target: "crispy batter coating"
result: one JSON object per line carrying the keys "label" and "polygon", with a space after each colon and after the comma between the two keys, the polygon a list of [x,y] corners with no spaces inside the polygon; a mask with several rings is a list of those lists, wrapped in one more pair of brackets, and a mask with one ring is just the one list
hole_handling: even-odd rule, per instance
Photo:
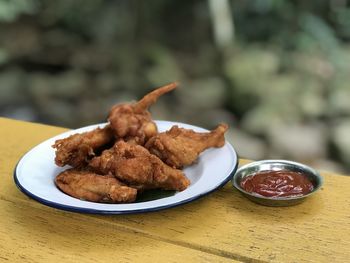
{"label": "crispy batter coating", "polygon": [[157,128],[151,117],[151,115],[148,109],[151,105],[155,103],[160,96],[176,88],[178,84],[174,82],[157,89],[151,92],[145,96],[139,101],[135,103],[129,103],[121,104],[113,106],[109,113],[108,120],[110,123],[116,137],[118,138],[122,138],[133,143],[143,145],[147,140],[149,138],[157,134]]}
{"label": "crispy batter coating", "polygon": [[172,168],[165,164],[157,157],[149,153],[148,150],[141,146],[127,143],[123,141],[118,141],[112,149],[104,151],[101,156],[93,158],[89,163],[89,167],[96,172],[104,174],[112,174],[122,181],[133,187],[140,189],[153,189],[176,190],[181,191],[187,188],[190,182],[185,176],[182,171]]}
{"label": "crispy batter coating", "polygon": [[113,176],[107,176],[98,175],[92,172],[73,169],[69,169],[59,174],[56,178],[55,182],[59,189],[60,189],[67,194],[76,198],[94,202],[115,203],[124,203],[131,202],[135,201],[137,194],[137,190],[133,188],[127,186],[119,181]]}
{"label": "crispy batter coating", "polygon": [[94,202],[115,203],[126,203],[135,201],[138,190],[157,189],[184,191],[191,183],[179,168],[192,164],[205,149],[212,147],[222,147],[225,143],[224,134],[229,127],[225,124],[220,124],[214,131],[203,133],[198,133],[192,130],[174,126],[168,131],[158,134],[157,127],[152,119],[148,108],[158,100],[160,96],[176,88],[178,84],[174,82],[154,90],[137,102],[120,104],[112,107],[108,117],[109,125],[88,132],[72,135],[64,139],[57,140],[52,147],[56,149],[55,163],[59,166],[69,165],[74,167],[59,174],[55,179],[56,186],[67,194],[77,198]]}
{"label": "crispy batter coating", "polygon": [[213,131],[206,133],[199,133],[189,129],[179,128],[178,126],[174,126],[168,131],[159,134],[149,139],[145,146],[151,153],[157,156],[167,164],[175,168],[181,168],[185,166],[190,165],[198,158],[199,154],[208,148],[213,147],[222,147],[225,143],[224,133],[228,130],[228,124],[220,124]]}
{"label": "crispy batter coating", "polygon": [[88,161],[95,155],[96,151],[100,151],[104,149],[102,148],[113,143],[114,139],[113,133],[111,128],[108,124],[105,128],[98,128],[94,130],[87,132],[72,135],[67,138],[61,139],[56,141],[52,147],[56,149],[55,163],[59,166],[64,167],[62,166],[69,165],[78,168],[87,165]]}

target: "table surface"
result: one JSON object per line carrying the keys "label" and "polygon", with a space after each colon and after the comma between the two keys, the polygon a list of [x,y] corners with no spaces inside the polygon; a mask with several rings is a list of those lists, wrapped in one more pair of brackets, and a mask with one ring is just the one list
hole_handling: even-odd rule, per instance
{"label": "table surface", "polygon": [[66,262],[105,262],[109,261],[118,262],[258,262],[350,262],[350,177],[323,172],[324,184],[321,190],[303,203],[296,206],[279,208],[261,206],[251,202],[234,190],[229,183],[219,190],[205,197],[188,204],[162,211],[131,215],[98,215],[80,214],[58,210],[41,204],[31,199],[18,190],[13,180],[13,171],[17,162],[24,153],[42,141],[67,130],[62,128],[0,118],[0,215],[0,262],[48,262],[62,260]]}

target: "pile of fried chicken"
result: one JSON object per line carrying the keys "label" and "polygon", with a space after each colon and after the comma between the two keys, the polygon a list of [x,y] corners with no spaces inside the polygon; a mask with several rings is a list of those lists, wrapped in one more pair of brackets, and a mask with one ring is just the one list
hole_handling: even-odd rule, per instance
{"label": "pile of fried chicken", "polygon": [[138,193],[150,189],[157,189],[183,191],[189,186],[190,182],[181,169],[194,163],[201,152],[210,147],[222,147],[225,143],[224,134],[229,127],[225,124],[219,124],[215,130],[204,133],[199,133],[189,129],[180,128],[176,125],[166,132],[159,133],[148,109],[162,95],[176,88],[178,83],[170,83],[151,92],[145,96],[138,102],[119,104],[112,107],[109,113],[107,126],[86,132],[72,135],[64,139],[56,140],[52,147],[56,149],[55,154],[55,163],[61,167],[67,165],[71,167],[60,173],[55,179],[56,186],[70,196],[87,201],[109,203],[127,203],[135,201]]}

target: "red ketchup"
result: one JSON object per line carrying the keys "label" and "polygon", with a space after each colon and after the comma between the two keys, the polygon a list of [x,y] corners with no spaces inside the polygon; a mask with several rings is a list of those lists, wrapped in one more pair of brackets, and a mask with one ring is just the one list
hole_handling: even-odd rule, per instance
{"label": "red ketchup", "polygon": [[312,191],[314,186],[308,178],[303,174],[298,172],[294,172],[285,170],[281,170],[279,171],[264,171],[253,174],[246,177],[241,181],[240,186],[246,191],[250,193],[254,193],[266,197],[293,197],[305,195]]}

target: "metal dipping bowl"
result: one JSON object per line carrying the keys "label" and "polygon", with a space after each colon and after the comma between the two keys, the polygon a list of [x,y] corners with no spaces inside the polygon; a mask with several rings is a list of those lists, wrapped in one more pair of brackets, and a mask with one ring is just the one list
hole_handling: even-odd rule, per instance
{"label": "metal dipping bowl", "polygon": [[[305,200],[308,197],[316,192],[323,185],[323,180],[319,173],[315,170],[310,167],[300,163],[284,160],[263,160],[259,161],[253,162],[239,168],[235,174],[232,179],[232,183],[234,187],[240,191],[243,195],[252,201],[259,204],[267,206],[289,206],[298,204]],[[257,194],[246,192],[240,185],[241,181],[247,176],[260,172],[267,171],[279,171],[281,170],[285,170],[302,173],[308,177],[314,187],[313,191],[307,194],[302,196],[292,197],[265,197]]]}

